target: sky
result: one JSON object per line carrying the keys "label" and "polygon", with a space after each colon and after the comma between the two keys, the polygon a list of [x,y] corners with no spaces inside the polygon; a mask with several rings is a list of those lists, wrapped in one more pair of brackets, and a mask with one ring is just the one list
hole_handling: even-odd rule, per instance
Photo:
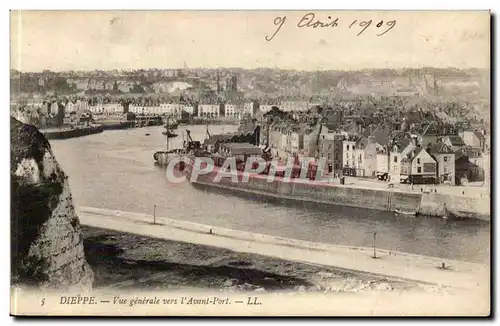
{"label": "sky", "polygon": [[[64,70],[179,68],[186,66],[193,68],[239,67],[246,68],[270,67],[304,70],[351,70],[371,68],[431,67],[490,68],[490,14],[486,11],[311,11],[82,11],[11,11],[11,68],[23,71]],[[338,18],[335,26],[314,28],[312,24],[318,20],[326,24]],[[274,35],[282,22],[280,30]]]}

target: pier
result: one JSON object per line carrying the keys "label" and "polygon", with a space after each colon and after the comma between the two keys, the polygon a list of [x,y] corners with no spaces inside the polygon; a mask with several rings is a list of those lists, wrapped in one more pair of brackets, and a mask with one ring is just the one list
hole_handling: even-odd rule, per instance
{"label": "pier", "polygon": [[40,130],[44,135],[47,139],[63,139],[79,137],[99,133],[104,130],[102,125],[99,124],[97,125],[82,126],[72,127],[56,128],[42,129]]}

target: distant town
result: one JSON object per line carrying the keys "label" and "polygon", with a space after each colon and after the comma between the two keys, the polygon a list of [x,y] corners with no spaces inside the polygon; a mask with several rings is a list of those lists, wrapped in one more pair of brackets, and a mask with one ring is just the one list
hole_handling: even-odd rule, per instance
{"label": "distant town", "polygon": [[489,73],[485,70],[474,69],[462,70],[451,68],[390,69],[310,72],[273,69],[191,69],[187,67],[183,69],[156,69],[128,71],[54,72],[28,73],[11,70],[11,114],[42,129],[67,125],[77,125],[87,121],[99,122],[155,116],[170,117],[185,123],[223,123],[240,124],[241,132],[252,132],[256,126],[260,126],[259,145],[272,152],[273,157],[314,157],[327,159],[329,173],[415,184],[465,184],[473,182],[489,182],[489,164],[490,139]]}

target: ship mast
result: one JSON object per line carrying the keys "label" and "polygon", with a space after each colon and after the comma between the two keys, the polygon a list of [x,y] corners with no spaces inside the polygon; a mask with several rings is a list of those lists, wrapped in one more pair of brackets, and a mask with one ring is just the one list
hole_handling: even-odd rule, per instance
{"label": "ship mast", "polygon": [[165,152],[167,152],[169,148],[169,127],[168,129],[169,123],[169,116],[167,116],[167,119],[165,127],[166,129],[166,139],[165,148]]}

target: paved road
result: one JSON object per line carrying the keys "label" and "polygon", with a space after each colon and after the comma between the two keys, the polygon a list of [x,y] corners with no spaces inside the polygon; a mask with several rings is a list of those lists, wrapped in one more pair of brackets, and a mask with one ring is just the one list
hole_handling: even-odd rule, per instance
{"label": "paved road", "polygon": [[[153,216],[135,213],[109,210],[87,207],[78,207],[77,211],[82,224],[90,226],[143,235],[147,237],[188,242],[224,248],[240,252],[245,252],[270,256],[293,261],[297,261],[334,267],[367,273],[373,273],[395,278],[435,284],[470,290],[488,292],[489,286],[489,266],[479,264],[448,260],[399,252],[391,252],[384,250],[376,250],[377,259],[373,259],[373,248],[366,248],[332,245],[297,240],[235,230],[160,217],[156,217],[157,225],[153,224]],[[438,268],[444,263],[447,269]]]}

